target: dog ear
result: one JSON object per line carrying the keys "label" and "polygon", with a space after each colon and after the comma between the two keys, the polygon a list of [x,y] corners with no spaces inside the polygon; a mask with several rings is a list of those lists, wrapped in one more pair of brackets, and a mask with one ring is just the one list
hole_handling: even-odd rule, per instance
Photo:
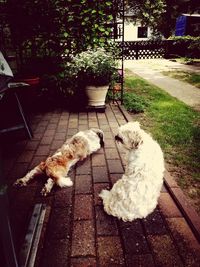
{"label": "dog ear", "polygon": [[100,146],[103,147],[104,147],[104,136],[102,132],[97,132],[97,134],[100,140]]}
{"label": "dog ear", "polygon": [[99,129],[91,128],[92,131],[96,133],[100,140],[100,143],[101,147],[104,147],[104,135],[103,131]]}

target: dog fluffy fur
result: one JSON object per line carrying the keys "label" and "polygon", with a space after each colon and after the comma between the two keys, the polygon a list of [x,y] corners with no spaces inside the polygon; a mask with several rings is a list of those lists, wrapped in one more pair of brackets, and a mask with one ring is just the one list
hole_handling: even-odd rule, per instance
{"label": "dog fluffy fur", "polygon": [[50,192],[54,184],[56,184],[61,187],[73,186],[73,183],[67,175],[69,171],[71,166],[75,164],[80,160],[82,160],[91,154],[99,149],[103,146],[104,140],[104,136],[103,132],[99,129],[91,129],[89,130],[79,132],[65,142],[61,148],[57,150],[55,154],[47,158],[46,161],[42,162],[32,170],[25,175],[24,177],[17,180],[14,185],[21,186],[26,186],[28,182],[36,176],[41,174],[45,174],[48,178],[46,183],[41,193],[45,196]]}
{"label": "dog fluffy fur", "polygon": [[100,197],[103,199],[104,209],[108,214],[115,216],[124,221],[131,221],[138,218],[144,218],[156,208],[157,202],[163,182],[164,166],[164,161],[163,154],[159,145],[151,136],[141,129],[138,122],[130,122],[120,127],[118,133],[115,138],[127,151],[127,163],[125,173],[120,180],[118,180],[110,191],[106,190],[101,190]]}

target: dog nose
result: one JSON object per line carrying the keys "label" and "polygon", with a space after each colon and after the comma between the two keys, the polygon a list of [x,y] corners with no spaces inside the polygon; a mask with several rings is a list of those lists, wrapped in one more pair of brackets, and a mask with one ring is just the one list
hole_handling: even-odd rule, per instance
{"label": "dog nose", "polygon": [[123,139],[117,135],[116,134],[115,139],[118,143],[119,142],[123,143]]}

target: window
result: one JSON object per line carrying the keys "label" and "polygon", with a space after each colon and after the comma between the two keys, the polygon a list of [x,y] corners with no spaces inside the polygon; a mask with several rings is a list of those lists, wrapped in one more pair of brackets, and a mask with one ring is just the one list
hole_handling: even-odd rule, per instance
{"label": "window", "polygon": [[147,34],[148,30],[147,27],[138,27],[138,38],[147,38]]}

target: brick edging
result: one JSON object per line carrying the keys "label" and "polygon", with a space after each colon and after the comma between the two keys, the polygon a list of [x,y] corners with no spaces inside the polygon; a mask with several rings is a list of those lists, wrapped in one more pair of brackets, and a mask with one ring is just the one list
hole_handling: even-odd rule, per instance
{"label": "brick edging", "polygon": [[[170,175],[170,174],[166,169],[164,177],[164,182],[167,189],[182,213],[190,226],[194,234],[200,243],[200,218],[198,214],[195,210],[191,205],[181,189],[176,183],[174,178]],[[132,117],[130,115],[125,109],[118,101],[117,103],[119,108],[127,122],[132,121]]]}
{"label": "brick edging", "polygon": [[193,207],[192,207],[187,198],[184,194],[181,188],[177,185],[178,186],[173,186],[173,183],[176,181],[174,179],[166,169],[164,178],[165,184],[168,190],[172,197],[184,216],[190,226],[192,230],[199,242],[200,242],[200,218],[199,216]]}

